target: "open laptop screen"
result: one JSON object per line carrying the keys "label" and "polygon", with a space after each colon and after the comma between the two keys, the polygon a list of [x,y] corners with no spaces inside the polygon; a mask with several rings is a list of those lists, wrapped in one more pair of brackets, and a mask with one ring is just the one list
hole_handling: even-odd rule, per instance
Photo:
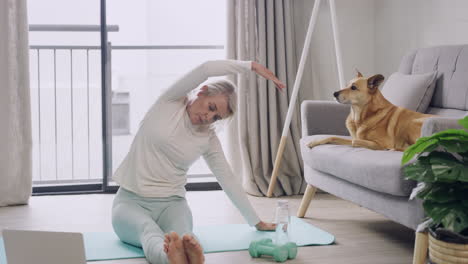
{"label": "open laptop screen", "polygon": [[22,230],[8,230],[3,230],[3,236],[8,264],[23,264],[27,263],[50,264],[86,264],[83,236],[81,233],[63,232],[38,231]]}

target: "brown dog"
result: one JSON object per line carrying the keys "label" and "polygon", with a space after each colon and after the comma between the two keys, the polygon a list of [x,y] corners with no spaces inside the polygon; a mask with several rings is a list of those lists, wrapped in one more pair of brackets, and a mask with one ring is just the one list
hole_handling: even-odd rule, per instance
{"label": "brown dog", "polygon": [[353,140],[337,137],[331,137],[309,143],[307,147],[312,147],[323,144],[327,144],[350,145],[354,147],[363,147],[375,150],[386,150],[384,149],[403,151],[420,137],[422,125],[425,119],[432,116],[416,112],[400,107],[395,106],[385,99],[378,88],[385,78],[380,73],[369,78],[364,78],[360,72],[357,72],[357,77],[350,82],[349,86],[333,94],[339,103],[351,105],[351,110],[346,122],[346,126]]}

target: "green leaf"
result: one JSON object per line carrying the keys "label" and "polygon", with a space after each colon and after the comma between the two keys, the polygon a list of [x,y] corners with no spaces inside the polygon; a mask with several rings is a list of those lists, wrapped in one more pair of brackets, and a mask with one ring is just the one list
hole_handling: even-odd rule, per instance
{"label": "green leaf", "polygon": [[[441,223],[446,228],[454,232],[459,233],[467,228],[468,228],[468,208],[466,205],[466,200],[460,201],[461,200],[450,201],[452,202],[441,203],[431,200],[424,200],[423,205],[426,214],[437,224]],[[467,186],[463,186],[461,189],[465,188]],[[425,194],[428,195],[428,193]]]}
{"label": "green leaf", "polygon": [[467,139],[468,137],[468,136],[457,134],[455,135],[443,135],[437,136],[437,139],[442,140],[446,140],[451,141],[449,140],[459,141],[463,141]]}
{"label": "green leaf", "polygon": [[466,167],[461,168],[461,174],[458,179],[459,181],[464,182],[468,182],[468,166],[464,166]]}
{"label": "green leaf", "polygon": [[424,210],[428,216],[432,218],[436,223],[440,223],[444,216],[450,211],[450,207],[446,204],[442,203],[438,203],[433,201],[428,200],[424,200],[423,204]]}
{"label": "green leaf", "polygon": [[428,152],[428,153],[433,151],[437,149],[439,146],[439,144],[437,144],[438,143],[439,143],[438,141],[437,143],[435,144],[430,145],[420,152],[423,153]]}
{"label": "green leaf", "polygon": [[451,207],[448,212],[443,218],[442,216],[441,222],[445,228],[446,228],[456,233],[459,233],[465,229],[468,228],[468,215],[465,208],[459,205],[454,205],[456,206]]}
{"label": "green leaf", "polygon": [[453,166],[444,164],[436,164],[432,166],[432,170],[436,178],[436,181],[449,182],[455,182],[457,181],[460,174],[460,171]]}
{"label": "green leaf", "polygon": [[468,173],[468,169],[464,164],[459,161],[450,153],[444,152],[433,151],[428,155],[430,162],[432,165],[432,172],[434,175],[436,181],[448,182],[463,181],[467,178],[466,174]]}
{"label": "green leaf", "polygon": [[444,138],[439,141],[439,144],[442,146],[449,152],[463,153],[468,151],[468,139],[466,140],[448,140]]}
{"label": "green leaf", "polygon": [[433,182],[435,181],[435,177],[432,171],[432,166],[429,161],[429,158],[425,157],[420,157],[417,161],[404,167],[403,172],[406,177],[406,179],[409,179],[414,180],[420,182]]}
{"label": "green leaf", "polygon": [[455,188],[451,187],[453,185],[435,185],[426,193],[422,199],[427,200],[429,200],[440,203],[445,203],[452,202],[457,200],[457,191]]}
{"label": "green leaf", "polygon": [[455,137],[458,139],[462,138],[460,139],[467,138],[468,136],[468,132],[464,130],[460,129],[448,129],[434,134],[429,137],[431,139],[435,138],[450,137]]}
{"label": "green leaf", "polygon": [[[468,192],[468,184],[458,184],[448,183],[436,182],[434,183],[426,183],[424,188],[418,193],[418,197],[424,200],[430,200],[434,202],[443,203],[454,201],[468,201],[468,196],[466,195]],[[467,209],[468,212],[468,206]]]}
{"label": "green leaf", "polygon": [[463,127],[466,129],[468,129],[468,116],[463,117],[465,118],[459,120],[458,123]]}
{"label": "green leaf", "polygon": [[437,139],[429,139],[426,137],[422,137],[417,140],[416,143],[407,148],[404,152],[402,158],[401,165],[405,164],[411,160],[415,155],[422,152],[426,149],[432,148],[432,146],[437,145],[438,141]]}
{"label": "green leaf", "polygon": [[426,185],[417,195],[418,198],[423,199],[424,199],[425,196],[430,192],[432,188],[432,184],[428,183],[426,183]]}
{"label": "green leaf", "polygon": [[459,181],[464,182],[468,182],[468,178],[467,173],[468,175],[468,169],[461,164],[456,165],[438,164],[432,166],[432,171],[435,177],[435,181],[450,182],[454,182]]}

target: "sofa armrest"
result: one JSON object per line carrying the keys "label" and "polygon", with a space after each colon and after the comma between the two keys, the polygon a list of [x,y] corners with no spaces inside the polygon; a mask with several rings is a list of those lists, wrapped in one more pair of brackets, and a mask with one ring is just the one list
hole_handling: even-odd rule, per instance
{"label": "sofa armrest", "polygon": [[431,118],[426,119],[423,124],[421,130],[421,137],[426,137],[430,136],[435,133],[448,129],[460,129],[464,128],[462,126],[458,124],[458,120],[462,119],[461,118],[445,117],[429,117]]}
{"label": "sofa armrest", "polygon": [[350,135],[345,125],[346,119],[350,111],[350,107],[333,101],[326,101],[306,100],[302,102],[301,107],[302,135],[303,136],[318,134]]}

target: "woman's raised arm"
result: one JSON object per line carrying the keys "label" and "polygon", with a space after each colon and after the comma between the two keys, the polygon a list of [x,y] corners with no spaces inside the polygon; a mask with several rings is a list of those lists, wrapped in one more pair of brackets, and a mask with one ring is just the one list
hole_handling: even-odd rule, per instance
{"label": "woman's raised arm", "polygon": [[276,87],[281,91],[283,91],[286,87],[284,83],[277,78],[274,73],[267,68],[261,64],[258,63],[254,61],[252,63],[252,70],[254,71],[261,76],[265,78],[274,82]]}
{"label": "woman's raised arm", "polygon": [[162,96],[170,100],[179,99],[187,95],[187,93],[194,89],[209,78],[209,77],[222,76],[230,74],[247,73],[251,71],[251,70],[263,77],[274,82],[276,87],[281,91],[285,88],[284,83],[279,80],[271,71],[262,65],[256,62],[232,60],[214,60],[212,61],[208,61],[199,65],[180,78],[165,91]]}
{"label": "woman's raised arm", "polygon": [[221,76],[230,74],[245,73],[250,72],[251,68],[251,61],[221,60],[214,60],[212,61],[208,61],[199,65],[183,76],[179,79],[166,90],[161,96],[171,100],[176,100],[181,98],[187,95],[187,93],[196,88],[210,77]]}

